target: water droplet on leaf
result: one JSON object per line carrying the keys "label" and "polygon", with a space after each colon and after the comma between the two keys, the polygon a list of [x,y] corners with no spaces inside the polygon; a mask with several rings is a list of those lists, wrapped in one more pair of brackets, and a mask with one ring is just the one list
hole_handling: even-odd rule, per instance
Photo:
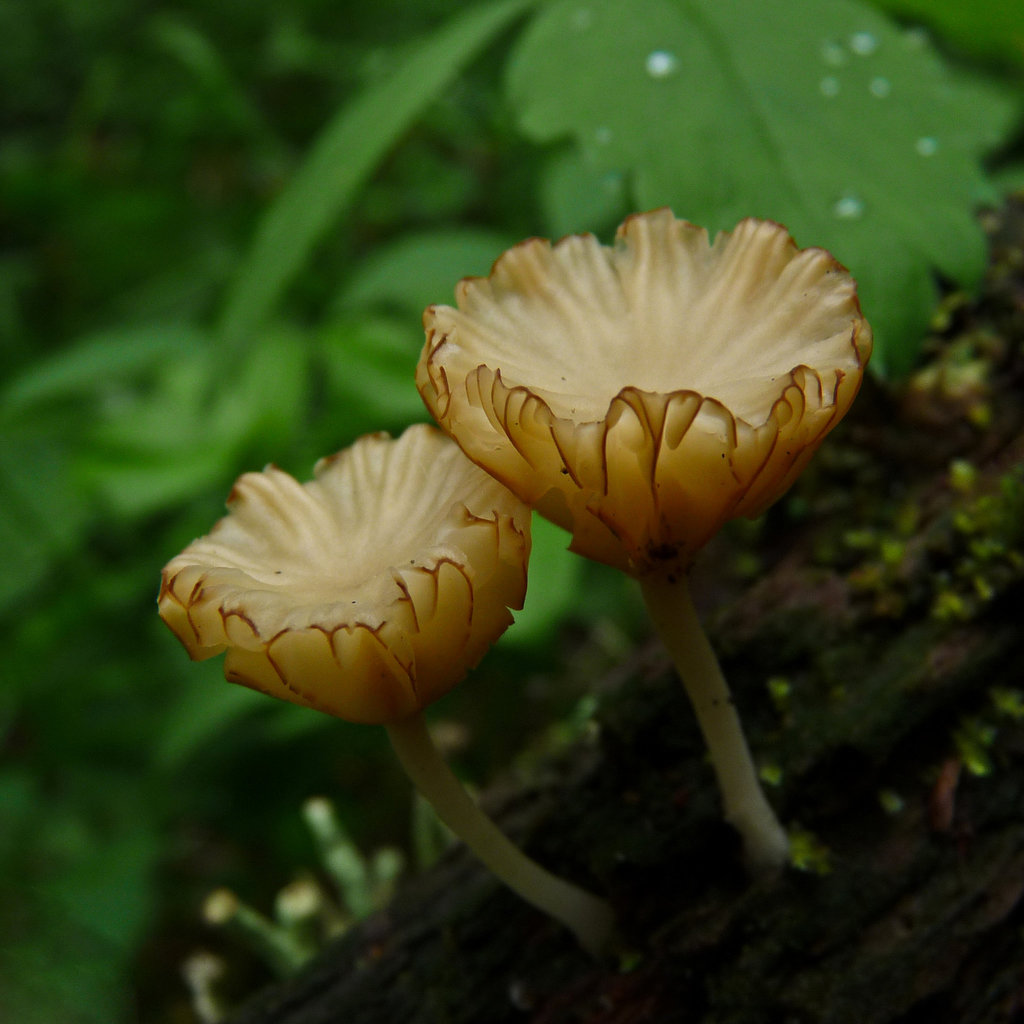
{"label": "water droplet on leaf", "polygon": [[852,52],[860,56],[868,56],[874,53],[878,47],[878,41],[872,33],[865,31],[860,31],[851,35],[849,41],[849,46]]}
{"label": "water droplet on leaf", "polygon": [[833,206],[833,213],[837,218],[846,220],[857,219],[863,216],[865,209],[864,202],[857,196],[847,193],[838,199]]}
{"label": "water droplet on leaf", "polygon": [[594,141],[600,145],[608,145],[611,141],[613,137],[613,132],[608,126],[600,126],[594,130]]}
{"label": "water droplet on leaf", "polygon": [[869,85],[869,90],[874,97],[878,98],[885,98],[891,93],[891,82],[886,78],[880,76],[872,79]]}
{"label": "water droplet on leaf", "polygon": [[819,90],[823,96],[830,98],[835,97],[840,92],[840,82],[835,76],[828,76],[821,79],[819,83]]}
{"label": "water droplet on leaf", "polygon": [[918,154],[927,157],[932,156],[938,151],[938,141],[933,137],[925,136],[917,139],[915,143],[915,149]]}
{"label": "water droplet on leaf", "polygon": [[645,69],[650,76],[657,79],[665,78],[673,74],[678,68],[678,58],[671,53],[661,50],[655,50],[648,55],[645,62]]}

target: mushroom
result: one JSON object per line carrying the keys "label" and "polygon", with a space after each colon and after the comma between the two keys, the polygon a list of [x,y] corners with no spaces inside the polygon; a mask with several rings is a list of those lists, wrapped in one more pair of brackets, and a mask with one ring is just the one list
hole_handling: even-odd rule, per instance
{"label": "mushroom", "polygon": [[603,247],[591,234],[524,242],[499,257],[488,277],[463,279],[456,289],[457,308],[438,304],[425,311],[426,342],[417,369],[417,386],[431,414],[471,459],[545,516],[571,533],[570,549],[636,577],[655,626],[675,661],[697,715],[722,792],[726,818],[740,831],[751,868],[776,868],[786,861],[788,840],[763,792],[726,682],[693,608],[687,575],[697,551],[732,517],[757,517],[789,488],[827,433],[847,411],[859,387],[871,347],[871,329],[860,312],[854,280],[829,253],[819,248],[798,249],[785,228],[773,222],[748,218],[710,242],[706,232],[661,209],[629,217],[619,228],[614,247]]}
{"label": "mushroom", "polygon": [[523,607],[530,544],[529,511],[512,493],[475,466],[437,429],[420,423],[393,440],[385,434],[365,435],[348,449],[316,463],[314,480],[303,485],[275,467],[241,476],[228,499],[229,514],[164,567],[159,598],[159,613],[195,660],[225,652],[225,677],[273,696],[356,722],[383,724],[409,777],[442,819],[496,875],[520,895],[570,928],[594,954],[606,947],[613,919],[606,902],[543,869],[514,846],[467,794],[433,744],[422,710],[453,688],[513,621],[510,609]]}

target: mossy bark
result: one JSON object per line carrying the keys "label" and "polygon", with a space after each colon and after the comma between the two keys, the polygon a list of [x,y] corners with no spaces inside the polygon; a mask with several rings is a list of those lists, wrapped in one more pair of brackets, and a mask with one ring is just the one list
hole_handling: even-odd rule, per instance
{"label": "mossy bark", "polygon": [[[735,535],[709,549],[693,582],[759,764],[774,783],[769,796],[793,834],[800,867],[752,885],[743,870],[737,838],[721,821],[713,782],[688,705],[667,661],[634,677],[602,705],[597,738],[560,756],[538,779],[491,810],[537,860],[611,899],[619,916],[624,952],[613,963],[594,963],[566,933],[490,880],[469,856],[457,850],[403,893],[388,910],[353,930],[296,980],[259,994],[234,1019],[237,1024],[313,1024],[349,1020],[367,1024],[713,1022],[717,1024],[993,1024],[1024,1019],[1024,308],[1021,208],[1011,204],[996,227],[993,272],[980,302],[952,304],[952,322],[926,371],[898,391],[870,385],[787,505],[776,511],[745,556],[746,582],[734,570]],[[967,391],[956,382],[965,344],[983,365]]]}

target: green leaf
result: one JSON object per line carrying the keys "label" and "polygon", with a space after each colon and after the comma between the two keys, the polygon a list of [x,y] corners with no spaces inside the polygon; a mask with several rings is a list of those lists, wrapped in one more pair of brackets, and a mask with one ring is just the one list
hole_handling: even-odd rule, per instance
{"label": "green leaf", "polygon": [[485,5],[475,5],[456,16],[412,51],[393,75],[363,92],[344,108],[325,129],[304,162],[266,214],[228,294],[219,330],[229,347],[236,348],[266,316],[286,286],[309,257],[314,246],[347,207],[374,167],[422,112],[471,59],[510,22],[530,6],[531,0],[503,0]]}
{"label": "green leaf", "polygon": [[236,81],[223,57],[211,39],[189,20],[177,14],[165,12],[152,15],[147,24],[148,32],[157,46],[176,59],[190,71],[211,105],[217,106],[225,125],[238,128],[274,141],[274,134],[242,86]]}
{"label": "green leaf", "polygon": [[517,240],[490,231],[467,229],[411,234],[371,254],[347,283],[339,298],[339,307],[378,305],[413,314],[417,318],[429,304],[453,302],[454,284],[463,277],[488,274],[497,256]]}
{"label": "green leaf", "polygon": [[571,538],[565,530],[534,514],[532,518],[532,544],[527,595],[523,610],[515,614],[515,623],[502,637],[500,643],[504,646],[534,645],[550,639],[557,628],[562,624],[577,601],[584,563],[581,557],[569,551],[568,545]]}
{"label": "green leaf", "polygon": [[87,336],[54,355],[31,365],[0,390],[0,410],[5,418],[22,415],[32,407],[57,401],[102,397],[134,376],[152,371],[171,357],[180,359],[201,350],[205,337],[198,328],[183,324],[148,324],[112,329]]}
{"label": "green leaf", "polygon": [[931,308],[919,284],[931,267],[967,285],[976,281],[984,268],[985,240],[973,214],[973,203],[994,195],[979,160],[1007,131],[1014,104],[980,82],[955,77],[919,34],[905,33],[873,9],[853,0],[787,0],[769,5],[757,0],[643,0],[627,5],[611,0],[559,0],[543,10],[522,36],[509,64],[508,90],[523,129],[539,143],[571,137],[595,171],[627,173],[638,208],[670,205],[681,216],[715,230],[729,229],[744,216],[768,217],[785,223],[801,245],[827,246],[859,279],[865,311],[877,329],[876,367],[902,371],[910,362]]}
{"label": "green leaf", "polygon": [[25,768],[0,771],[0,831],[10,842],[0,845],[5,870],[0,876],[0,1002],[7,1020],[36,1024],[60,1021],[69,1024],[106,1024],[129,1019],[131,970],[136,948],[152,919],[156,892],[151,879],[162,850],[150,794],[142,794],[137,778],[129,773],[98,771],[80,762],[75,762],[74,785],[44,785]]}
{"label": "green leaf", "polygon": [[246,349],[245,357],[233,375],[223,376],[221,364],[214,358],[211,363],[218,395],[212,409],[214,428],[250,447],[272,451],[280,445],[283,438],[294,432],[303,413],[307,397],[312,346],[307,334],[279,325],[266,331]]}
{"label": "green leaf", "polygon": [[1006,0],[972,0],[971,4],[959,0],[874,0],[876,5],[902,18],[920,22],[933,27],[955,45],[982,55],[997,56],[1020,66],[1024,65],[1024,5]]}
{"label": "green leaf", "polygon": [[62,908],[34,890],[22,886],[15,892],[0,890],[5,907],[0,912],[0,1000],[6,1019],[25,1024],[110,1024],[131,1019],[130,965],[124,952],[67,917]]}
{"label": "green leaf", "polygon": [[241,453],[253,449],[262,461],[272,457],[297,430],[306,397],[310,353],[303,336],[280,329],[269,331],[252,344],[231,374],[226,374],[217,353],[209,347],[184,359],[167,359],[152,387],[125,395],[93,429],[77,460],[78,476],[119,516],[141,516],[182,500],[231,476]]}
{"label": "green leaf", "polygon": [[414,385],[415,368],[423,342],[423,334],[416,319],[364,315],[332,321],[320,334],[320,350],[324,368],[323,375],[332,409],[332,417],[339,434],[350,437],[380,429],[398,431],[412,421],[427,419],[426,411]]}
{"label": "green leaf", "polygon": [[263,695],[245,687],[226,683],[223,674],[223,660],[219,658],[196,664],[187,663],[180,650],[172,650],[177,644],[169,636],[165,645],[167,659],[173,658],[181,665],[175,698],[164,718],[154,754],[155,764],[164,769],[177,769],[190,757],[206,745],[217,742],[220,736],[267,705]]}
{"label": "green leaf", "polygon": [[4,571],[0,575],[0,613],[4,612],[44,580],[60,559],[70,553],[81,538],[87,524],[87,508],[74,488],[69,475],[69,457],[63,441],[41,435],[36,436],[7,429],[0,437],[0,548],[4,553]]}
{"label": "green leaf", "polygon": [[584,231],[596,232],[603,228],[614,227],[629,211],[628,184],[622,172],[603,168],[586,159],[578,147],[559,151],[550,158],[541,182],[541,203],[548,231],[554,238]]}

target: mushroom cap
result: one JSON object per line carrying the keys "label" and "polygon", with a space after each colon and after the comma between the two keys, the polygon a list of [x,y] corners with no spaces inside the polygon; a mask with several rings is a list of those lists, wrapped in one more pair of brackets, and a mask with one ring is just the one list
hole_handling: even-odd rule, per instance
{"label": "mushroom cap", "polygon": [[824,437],[847,411],[860,385],[871,347],[871,330],[860,311],[854,281],[844,267],[822,248],[799,249],[784,226],[750,218],[710,242],[706,231],[661,209],[629,217],[619,228],[613,248],[603,246],[591,235],[569,236],[555,244],[531,238],[501,255],[487,278],[466,278],[456,288],[457,307],[431,305],[424,314],[426,341],[417,370],[417,386],[430,412],[471,458],[548,518],[572,533],[572,550],[639,576],[654,570],[686,569],[696,553],[730,517],[759,515],[788,489]]}
{"label": "mushroom cap", "polygon": [[451,690],[512,622],[511,608],[522,608],[530,546],[529,509],[504,487],[473,464],[439,430],[420,423],[394,439],[382,433],[363,436],[349,448],[316,463],[315,479],[303,485],[276,467],[241,476],[228,498],[229,514],[167,564],[162,574],[158,611],[195,660],[226,652],[225,677],[265,693],[357,722],[387,723],[414,713]]}

